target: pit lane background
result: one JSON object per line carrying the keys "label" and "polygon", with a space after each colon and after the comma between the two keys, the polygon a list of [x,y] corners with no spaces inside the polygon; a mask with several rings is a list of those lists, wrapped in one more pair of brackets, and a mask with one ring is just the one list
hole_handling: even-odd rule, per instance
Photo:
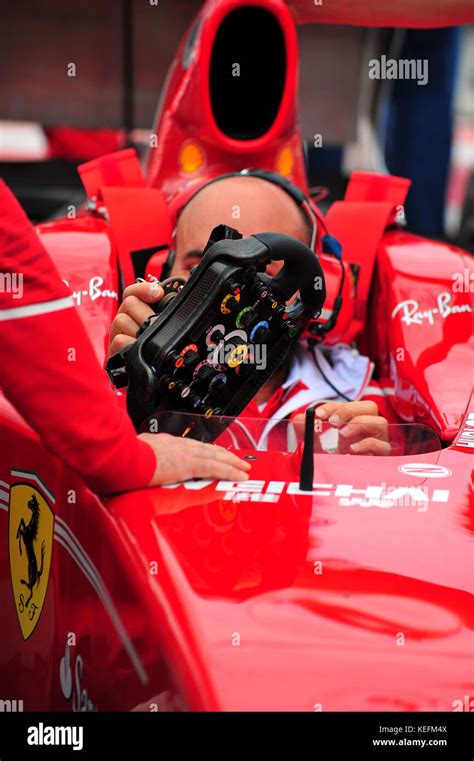
{"label": "pit lane background", "polygon": [[[0,173],[13,188],[33,221],[41,221],[57,213],[65,203],[79,203],[84,199],[75,167],[79,161],[58,159],[51,161],[25,160],[25,156],[18,158],[2,131],[2,124],[37,125],[39,129],[67,125],[80,129],[123,130],[134,145],[143,149],[148,143],[159,94],[181,38],[202,4],[201,0],[76,0],[73,4],[58,0],[32,0],[26,4],[0,0],[0,72]],[[306,24],[298,27],[301,72],[300,115],[302,134],[307,144],[310,184],[330,187],[330,198],[321,204],[323,212],[330,203],[343,197],[347,181],[342,150],[355,139],[358,115],[373,109],[372,94],[367,92],[368,79],[360,76],[370,57],[388,52],[393,42],[393,30],[331,25]],[[456,96],[452,165],[446,208],[446,238],[474,252],[474,27],[464,27]],[[29,140],[19,129],[13,143],[20,142],[22,151]],[[316,132],[324,137],[323,149],[312,148]],[[66,75],[66,66],[74,62],[78,75],[73,79]],[[369,169],[361,165],[350,168]]]}

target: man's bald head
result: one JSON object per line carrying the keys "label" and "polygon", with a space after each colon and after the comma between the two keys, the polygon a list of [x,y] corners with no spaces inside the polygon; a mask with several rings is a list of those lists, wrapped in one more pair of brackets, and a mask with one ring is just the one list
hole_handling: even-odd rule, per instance
{"label": "man's bald head", "polygon": [[274,232],[289,235],[307,244],[309,240],[308,224],[302,211],[291,197],[281,188],[273,183],[263,179],[249,176],[226,177],[205,187],[186,205],[178,219],[175,244],[176,257],[172,275],[187,275],[192,266],[196,264],[213,228],[220,224],[224,224],[237,228],[244,237],[261,232]]}

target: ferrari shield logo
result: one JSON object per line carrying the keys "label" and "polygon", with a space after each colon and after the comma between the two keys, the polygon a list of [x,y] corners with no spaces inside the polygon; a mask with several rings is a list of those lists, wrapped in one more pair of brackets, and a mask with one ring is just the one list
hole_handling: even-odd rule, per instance
{"label": "ferrari shield logo", "polygon": [[[52,497],[36,475],[24,473],[30,483],[23,482],[12,484],[10,491],[9,518],[9,546],[10,568],[13,592],[17,614],[24,640],[31,636],[39,620],[45,600],[50,572],[53,539],[54,516],[46,496]],[[41,491],[36,487],[35,483],[40,487]]]}

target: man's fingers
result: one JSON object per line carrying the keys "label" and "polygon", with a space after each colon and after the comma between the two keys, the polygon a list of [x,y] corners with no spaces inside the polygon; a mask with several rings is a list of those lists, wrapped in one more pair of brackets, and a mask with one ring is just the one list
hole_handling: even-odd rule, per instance
{"label": "man's fingers", "polygon": [[140,325],[128,314],[124,312],[118,312],[112,323],[110,335],[112,341],[116,336],[121,334],[135,338]]}
{"label": "man's fingers", "polygon": [[[339,429],[338,452],[342,454],[350,453],[357,454],[363,454],[386,455],[391,453],[391,448],[388,442],[388,424],[384,417],[378,416],[363,415],[356,417]],[[387,444],[388,449],[384,446],[375,448],[370,445],[375,441],[379,441],[382,444]],[[359,444],[364,445],[358,450]]]}
{"label": "man's fingers", "polygon": [[386,440],[388,435],[388,424],[385,418],[379,416],[361,415],[351,419],[349,423],[345,425],[339,430],[339,434],[347,441],[362,437],[371,436],[378,439],[382,439]]}
{"label": "man's fingers", "polygon": [[[294,417],[289,425],[293,424],[296,436],[297,441],[302,441],[304,436],[305,426],[306,419],[305,414],[301,413]],[[321,445],[320,439],[318,434],[320,429],[318,428],[321,424],[321,420],[315,420],[315,427],[316,435],[314,439],[313,449],[314,453],[321,453],[324,451]]]}
{"label": "man's fingers", "polygon": [[[198,441],[194,439],[172,437],[175,445],[178,441],[181,451],[196,460],[202,461],[208,460],[212,463],[218,463],[221,465],[227,466],[245,473],[251,469],[251,464],[237,455],[218,445]],[[161,435],[168,437],[168,434]]]}
{"label": "man's fingers", "polygon": [[239,468],[235,467],[227,462],[216,459],[195,457],[192,464],[192,477],[197,478],[210,478],[222,480],[237,481],[243,481],[248,480],[248,474]]}
{"label": "man's fingers", "polygon": [[156,303],[161,300],[164,294],[163,288],[155,284],[143,283],[137,283],[126,288],[123,295],[123,300],[111,325],[110,333],[109,354],[114,354],[133,341],[126,339],[129,337],[134,340],[138,330],[145,320],[155,313],[149,304]]}
{"label": "man's fingers", "polygon": [[162,287],[155,283],[136,283],[129,286],[124,290],[123,295],[124,300],[130,296],[136,297],[139,300],[148,304],[155,304],[163,298],[164,292]]}
{"label": "man's fingers", "polygon": [[124,313],[134,320],[139,326],[149,317],[155,314],[152,308],[134,295],[128,295],[123,301],[119,308],[118,313],[114,321],[118,318],[119,315]]}
{"label": "man's fingers", "polygon": [[350,445],[349,449],[351,453],[359,455],[386,456],[391,456],[392,448],[388,441],[382,441],[376,438],[369,437],[359,442],[354,443]]}
{"label": "man's fingers", "polygon": [[118,334],[111,342],[109,348],[109,357],[125,348],[125,346],[135,342],[136,339],[122,334]]}
{"label": "man's fingers", "polygon": [[196,452],[195,456],[204,458],[205,459],[214,459],[221,463],[226,464],[243,471],[248,471],[251,467],[250,463],[240,458],[236,455],[220,446],[211,444],[195,442],[200,445]]}
{"label": "man's fingers", "polygon": [[138,436],[150,445],[154,450],[157,462],[157,467],[149,486],[153,486],[196,478],[206,478],[223,480],[244,481],[248,479],[249,464],[232,453],[218,446],[207,444],[190,439],[174,437],[168,434],[159,434],[143,433]]}
{"label": "man's fingers", "polygon": [[[252,468],[250,464],[229,451],[217,445],[199,442],[193,442],[195,446],[191,450],[192,458],[192,477],[207,478],[212,478],[222,480],[231,480],[240,481],[249,479],[247,472]],[[184,440],[188,443],[194,440]]]}
{"label": "man's fingers", "polygon": [[355,401],[353,402],[333,402],[320,405],[316,410],[316,416],[322,420],[326,420],[332,425],[337,427],[357,416],[365,415],[378,416],[378,408],[376,403],[372,401]]}

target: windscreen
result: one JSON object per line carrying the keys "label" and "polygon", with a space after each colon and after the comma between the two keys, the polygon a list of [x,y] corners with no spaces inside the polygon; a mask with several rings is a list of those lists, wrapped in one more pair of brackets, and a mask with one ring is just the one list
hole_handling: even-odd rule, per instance
{"label": "windscreen", "polygon": [[[240,416],[236,418],[217,417],[207,418],[199,415],[170,412],[162,412],[148,420],[142,431],[175,433],[184,431],[183,436],[202,441],[213,441],[223,447],[240,450],[270,451],[291,453],[303,449],[305,421],[303,414],[292,420],[280,420]],[[382,457],[397,457],[441,451],[441,443],[436,433],[428,426],[416,423],[400,424],[390,424],[372,423],[368,418],[366,423],[348,423],[338,426],[319,420],[314,421],[314,453],[324,455],[344,455]]]}

